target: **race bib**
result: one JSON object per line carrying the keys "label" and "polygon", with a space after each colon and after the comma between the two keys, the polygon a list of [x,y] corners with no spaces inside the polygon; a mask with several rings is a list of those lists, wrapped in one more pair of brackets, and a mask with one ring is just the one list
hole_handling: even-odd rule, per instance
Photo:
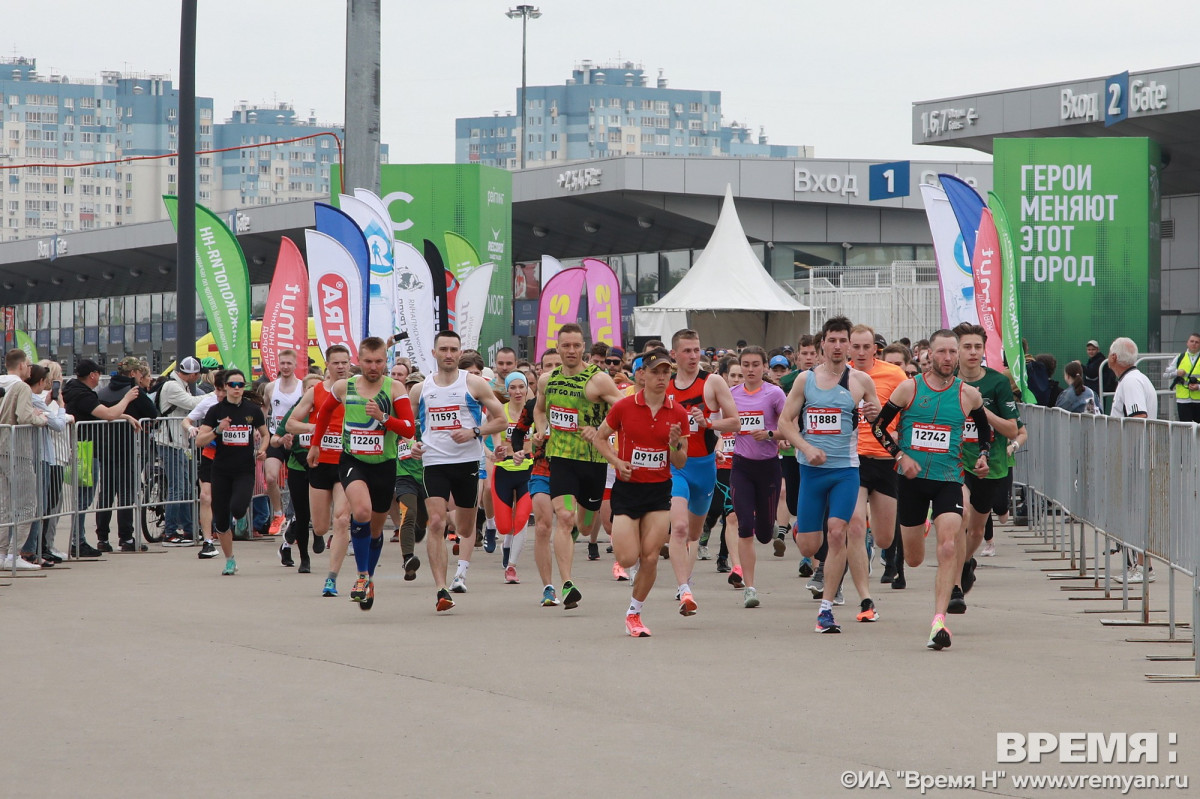
{"label": "race bib", "polygon": [[946,425],[915,423],[912,428],[910,440],[911,449],[922,452],[944,454],[949,452],[951,433],[951,427]]}
{"label": "race bib", "polygon": [[310,433],[301,433],[296,436],[298,444],[300,448],[307,449],[311,446],[312,434]]}
{"label": "race bib", "polygon": [[514,434],[516,430],[516,423],[509,425],[506,429],[505,437],[506,441],[511,442],[513,438]]}
{"label": "race bib", "polygon": [[384,431],[380,430],[370,431],[349,431],[350,452],[355,455],[383,455]]}
{"label": "race bib", "polygon": [[833,408],[821,408],[811,407],[805,409],[805,433],[822,435],[837,434],[841,432],[841,409]]}
{"label": "race bib", "polygon": [[447,406],[445,407],[432,407],[427,410],[427,417],[432,431],[450,431],[462,428],[458,406]]}
{"label": "race bib", "polygon": [[720,451],[722,454],[731,455],[734,453],[736,446],[736,437],[731,434],[722,434],[720,441]]}
{"label": "race bib", "polygon": [[763,431],[766,429],[765,422],[765,417],[763,411],[739,411],[739,418],[741,426],[740,434],[751,434],[758,431]]}
{"label": "race bib", "polygon": [[398,460],[406,460],[413,457],[413,445],[411,441],[405,440],[400,440],[397,445],[397,456]]}
{"label": "race bib", "polygon": [[661,469],[666,467],[668,455],[667,450],[663,449],[649,449],[634,447],[630,461],[631,467],[637,469]]}
{"label": "race bib", "polygon": [[253,432],[253,427],[249,425],[231,425],[222,433],[222,443],[227,446],[249,446],[251,442],[251,436]]}
{"label": "race bib", "polygon": [[551,405],[549,414],[550,426],[554,429],[569,432],[577,432],[579,428],[578,425],[578,410],[573,408],[568,408]]}
{"label": "race bib", "polygon": [[320,444],[320,449],[328,451],[340,451],[342,448],[342,433],[327,433],[322,436]]}
{"label": "race bib", "polygon": [[977,443],[979,440],[977,427],[975,422],[973,419],[969,419],[964,423],[963,432],[963,442]]}

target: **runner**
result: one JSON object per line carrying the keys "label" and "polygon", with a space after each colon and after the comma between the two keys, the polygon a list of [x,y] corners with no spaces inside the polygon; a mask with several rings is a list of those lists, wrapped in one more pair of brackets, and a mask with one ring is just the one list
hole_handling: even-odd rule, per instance
{"label": "runner", "polygon": [[[612,521],[611,490],[616,481],[616,472],[610,463],[606,469],[606,484],[600,511],[601,524],[610,542],[607,548],[608,553],[613,554],[612,537]],[[639,355],[632,362],[633,383],[622,387],[615,377],[614,382],[618,384],[624,398],[632,395],[645,386],[645,375],[642,363],[642,359]],[[629,581],[629,574],[614,557],[612,572],[614,581]],[[609,443],[614,452],[618,450],[618,436],[614,433],[609,439]],[[592,548],[589,544],[589,559],[593,559],[591,556]],[[599,557],[597,548],[596,560]]]}
{"label": "runner", "polygon": [[[898,480],[894,460],[875,438],[871,430],[871,420],[864,416],[860,421],[858,441],[859,463],[859,486],[855,510],[848,528],[847,549],[850,574],[860,599],[859,621],[868,622],[877,620],[878,614],[870,594],[870,565],[866,545],[869,525],[875,546],[886,552],[895,538],[896,503]],[[903,369],[879,359],[875,332],[868,325],[853,326],[850,336],[850,352],[854,368],[870,377],[874,384],[879,403],[886,403],[897,386],[907,379]],[[886,576],[886,566],[884,583],[893,581],[894,573]],[[895,424],[888,431],[895,435]]]}
{"label": "runner", "polygon": [[[550,493],[549,464],[545,454],[547,438],[535,435],[532,439],[532,464],[529,486],[535,524],[535,563],[544,587],[541,603],[544,607],[558,606],[559,602],[555,589],[551,582],[552,570],[551,536],[555,515]],[[534,412],[537,398],[530,398],[527,402],[511,434],[513,449],[524,449],[526,437],[535,429]],[[538,368],[542,374],[548,374],[562,364],[556,348],[549,348],[544,352]]]}
{"label": "runner", "polygon": [[[423,461],[415,451],[415,446],[419,440],[419,426],[414,439],[398,441],[397,448],[396,481],[394,490],[397,502],[405,508],[404,515],[398,531],[398,538],[401,545],[405,581],[415,581],[421,562],[415,551],[415,546],[425,538],[428,521],[425,499]],[[412,388],[425,380],[420,372],[409,373],[405,381],[406,391],[411,392]]]}
{"label": "runner", "polygon": [[525,376],[521,372],[510,371],[503,382],[509,400],[503,407],[507,426],[493,437],[496,460],[491,487],[498,531],[502,538],[502,564],[505,582],[511,584],[519,584],[516,564],[525,541],[525,528],[532,512],[532,499],[528,493],[530,473],[533,463],[523,448],[518,450],[511,444],[515,426],[525,406],[528,389]]}
{"label": "runner", "polygon": [[[707,559],[707,545],[710,539],[711,531],[719,520],[722,527],[716,567],[717,573],[730,573],[731,561],[739,576],[741,572],[740,559],[736,542],[736,519],[734,515],[729,482],[733,456],[738,433],[723,433],[717,451],[717,485],[705,523],[701,541],[700,559]],[[741,366],[735,356],[723,356],[718,365],[718,374],[731,389],[743,382]],[[741,580],[740,576],[735,580],[732,574],[729,580],[731,585]],[[734,545],[729,547],[731,539]]]}
{"label": "runner", "polygon": [[[211,443],[216,443],[211,472],[213,530],[227,559],[222,575],[234,575],[237,569],[233,553],[233,534],[230,528],[231,518],[240,518],[247,513],[254,486],[255,461],[265,459],[270,436],[262,410],[248,400],[243,400],[246,384],[244,373],[237,368],[225,371],[225,398],[209,408],[196,436],[197,447],[204,447]],[[261,436],[256,448],[254,436]]]}
{"label": "runner", "polygon": [[[197,467],[197,473],[199,485],[199,513],[200,533],[204,541],[198,553],[198,559],[211,559],[218,555],[216,538],[212,531],[212,507],[211,474],[213,458],[216,448],[214,442],[200,449],[200,457]],[[212,376],[214,391],[204,396],[181,424],[193,440],[198,435],[199,427],[210,409],[225,398],[224,378],[226,373],[222,370],[218,370]]]}
{"label": "runner", "polygon": [[[663,348],[655,348],[642,356],[647,381],[644,389],[615,403],[598,430],[589,427],[583,434],[615,469],[618,477],[612,491],[614,555],[625,569],[641,562],[632,584],[632,597],[625,621],[627,635],[635,637],[650,637],[651,633],[641,621],[641,611],[656,578],[659,551],[669,532],[673,468],[684,468],[688,459],[685,440],[690,416],[666,393],[671,374],[671,359]],[[618,434],[619,452],[612,451],[608,437],[614,433]]]}
{"label": "runner", "polygon": [[[466,576],[474,546],[480,460],[483,455],[483,437],[500,430],[506,425],[504,410],[485,380],[459,368],[461,348],[459,335],[452,331],[440,331],[435,337],[432,353],[439,370],[411,389],[410,399],[417,412],[422,441],[413,449],[422,460],[428,519],[427,538],[429,562],[436,586],[436,611],[453,609],[454,603],[446,586],[447,558],[444,533],[447,525],[448,503],[452,497],[455,504],[455,525],[460,541],[460,552],[457,569],[451,588],[456,593],[466,593]],[[487,422],[481,421],[484,409],[488,415]]]}
{"label": "runner", "polygon": [[336,410],[340,410],[342,451],[339,466],[339,477],[351,514],[350,529],[358,575],[349,597],[365,611],[370,610],[374,599],[373,577],[383,550],[383,524],[393,500],[397,459],[396,442],[398,437],[412,438],[415,431],[414,416],[403,385],[386,376],[387,343],[377,337],[367,337],[359,344],[358,353],[362,374],[335,382],[318,409],[307,461],[310,468],[318,467],[322,451],[322,444]]}
{"label": "runner", "polygon": [[550,463],[550,492],[557,522],[554,552],[563,584],[562,599],[564,609],[574,609],[581,600],[581,593],[571,580],[573,549],[572,530],[576,523],[581,534],[589,535],[599,521],[598,514],[603,497],[605,478],[605,459],[583,435],[587,428],[597,428],[603,420],[606,411],[622,397],[611,377],[597,365],[584,363],[584,338],[582,328],[576,324],[567,324],[560,329],[557,343],[562,365],[540,378],[535,406],[535,419],[540,436],[549,435],[546,450]]}
{"label": "runner", "polygon": [[[826,578],[815,631],[819,633],[840,633],[833,616],[833,602],[846,569],[847,551],[846,527],[854,513],[859,490],[858,417],[860,412],[872,419],[880,411],[874,383],[864,372],[852,370],[847,363],[852,325],[845,316],[834,316],[824,323],[822,349],[826,359],[822,365],[800,375],[789,394],[780,422],[780,433],[796,447],[800,468],[800,492],[796,527],[798,544],[803,555],[811,557],[820,549],[825,537],[828,551],[822,564]],[[875,621],[876,615],[859,616],[859,621]],[[823,530],[827,518],[828,529],[826,537]],[[864,550],[864,542],[853,544]],[[869,596],[863,604],[864,610],[870,602]]]}
{"label": "runner", "polygon": [[[970,500],[965,504],[962,531],[957,540],[960,577],[953,589],[948,607],[948,613],[961,614],[966,612],[965,596],[974,585],[977,562],[974,555],[982,543],[997,492],[1001,491],[1009,471],[1007,450],[1009,441],[1017,438],[1021,425],[1017,405],[1007,376],[996,370],[983,365],[987,331],[981,326],[963,322],[954,328],[960,351],[957,375],[964,383],[977,389],[982,397],[983,407],[994,436],[989,446],[981,441],[972,422],[968,421],[963,435],[962,458],[964,472],[964,485]],[[990,451],[989,468],[985,478],[978,477],[966,471],[979,457],[981,445]]]}
{"label": "runner", "polygon": [[[286,432],[286,424],[296,406],[290,407],[275,427],[272,442],[272,447],[282,447],[290,452],[287,464],[287,482],[294,514],[279,549],[281,565],[291,567],[295,565],[291,552],[293,543],[299,549],[300,563],[296,573],[311,573],[311,564],[308,549],[311,518],[306,458],[311,440],[311,434],[294,435]],[[321,375],[308,374],[302,379],[303,391],[307,391],[322,381]]]}
{"label": "runner", "polygon": [[[321,593],[325,597],[338,597],[336,581],[349,546],[349,507],[337,472],[343,447],[341,433],[343,407],[339,404],[334,410],[329,423],[331,431],[317,438],[315,443],[321,448],[317,466],[308,468],[309,499],[313,530],[313,553],[320,554],[324,551],[332,517],[333,534],[329,546],[330,567]],[[310,446],[314,443],[311,436],[315,429],[315,409],[324,404],[333,385],[350,375],[350,351],[345,345],[335,344],[325,349],[326,376],[323,382],[306,391],[295,407],[285,426],[286,431],[295,435],[308,434]]]}
{"label": "runner", "polygon": [[734,451],[730,481],[734,508],[738,521],[738,545],[741,562],[741,575],[736,570],[730,575],[742,578],[744,606],[749,609],[760,605],[755,586],[755,559],[754,538],[764,544],[771,542],[775,532],[775,517],[781,483],[781,471],[776,434],[777,422],[787,400],[781,388],[763,381],[766,364],[766,353],[760,346],[742,347],[740,360],[745,382],[731,391],[738,413],[740,428]]}
{"label": "runner", "polygon": [[[899,385],[872,425],[872,432],[897,462],[903,480],[898,501],[897,514],[904,542],[904,559],[910,567],[922,564],[925,553],[925,522],[932,507],[938,562],[935,584],[935,611],[927,647],[936,651],[951,646],[951,633],[944,623],[953,585],[958,576],[957,543],[963,510],[961,454],[963,429],[967,418],[974,419],[980,441],[990,441],[991,431],[979,392],[953,375],[958,361],[958,342],[952,330],[939,330],[930,338],[930,370]],[[977,476],[987,476],[989,450],[982,448],[974,469]],[[887,429],[898,415],[899,419],[899,445]]]}
{"label": "runner", "polygon": [[689,583],[698,557],[703,524],[711,506],[717,479],[716,450],[721,434],[738,432],[739,426],[737,410],[726,382],[699,369],[702,351],[698,332],[683,328],[673,335],[671,355],[677,365],[676,376],[668,383],[667,394],[689,417],[686,465],[680,468],[672,467],[670,560],[678,585],[679,613],[686,616],[694,615],[698,609]]}
{"label": "runner", "polygon": [[[799,494],[799,463],[795,456],[795,449],[789,446],[780,451],[783,480],[783,489],[780,503],[777,510],[778,529],[773,544],[775,557],[783,557],[786,553],[786,533],[793,528],[792,522],[797,514],[797,502]],[[813,367],[817,360],[817,337],[808,334],[800,336],[794,358],[795,368],[778,378],[778,384],[786,395],[790,392],[798,376]],[[798,575],[803,578],[812,576],[813,572],[810,558],[802,557]]]}
{"label": "runner", "polygon": [[[300,379],[295,376],[297,353],[291,349],[283,349],[277,355],[278,378],[266,385],[263,396],[269,410],[268,424],[271,431],[277,430],[283,418],[300,399],[305,391]],[[263,466],[267,495],[272,507],[272,518],[268,531],[269,535],[275,536],[280,534],[284,521],[280,484],[281,468],[288,460],[290,445],[268,447],[266,460]]]}

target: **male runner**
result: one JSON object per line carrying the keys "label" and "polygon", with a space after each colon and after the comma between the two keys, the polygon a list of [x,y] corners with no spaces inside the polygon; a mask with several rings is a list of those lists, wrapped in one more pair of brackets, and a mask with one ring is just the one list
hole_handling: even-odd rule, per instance
{"label": "male runner", "polygon": [[[874,382],[864,373],[850,369],[847,360],[850,345],[851,323],[845,316],[834,316],[824,323],[822,347],[825,357],[824,363],[798,376],[789,395],[779,422],[780,433],[796,447],[800,468],[800,494],[797,505],[797,542],[803,556],[811,557],[822,547],[824,522],[828,513],[827,555],[823,563],[826,579],[815,631],[819,633],[840,633],[840,627],[834,620],[832,606],[846,567],[846,527],[854,512],[859,487],[858,416],[860,412],[872,419],[879,412],[879,405]],[[875,621],[875,616],[860,617],[859,621]]]}
{"label": "male runner", "polygon": [[[855,509],[849,525],[847,542],[850,573],[861,602],[857,618],[860,622],[877,620],[877,613],[870,595],[869,564],[865,545],[869,513],[870,525],[876,546],[884,551],[891,545],[895,531],[896,503],[898,480],[894,461],[872,433],[870,420],[863,418],[860,422],[858,446],[859,458],[859,487]],[[850,334],[850,353],[853,367],[871,378],[874,383],[879,403],[886,403],[897,386],[907,379],[904,369],[877,358],[877,349],[874,330],[862,324],[853,327]],[[896,428],[894,424],[889,432],[895,434]]]}
{"label": "male runner", "polygon": [[329,423],[330,431],[313,441],[312,435],[315,429],[315,410],[323,405],[333,385],[350,376],[350,351],[345,345],[335,344],[325,349],[326,379],[304,394],[295,407],[285,426],[285,431],[301,437],[301,444],[309,448],[315,443],[320,447],[318,466],[308,468],[309,501],[314,534],[312,542],[314,554],[322,554],[326,545],[325,536],[330,531],[331,509],[333,534],[330,546],[330,568],[322,590],[322,597],[338,596],[336,581],[349,545],[349,509],[338,472],[343,447],[341,434],[343,405],[336,406]]}
{"label": "male runner", "polygon": [[[200,449],[200,459],[197,465],[197,474],[199,485],[199,522],[203,542],[198,554],[199,559],[214,559],[218,553],[216,537],[212,525],[212,515],[211,472],[216,447],[215,443]],[[198,434],[200,426],[209,409],[225,399],[224,370],[218,370],[213,375],[214,390],[204,396],[188,415],[181,424],[193,440]]]}
{"label": "male runner", "polygon": [[[799,461],[795,458],[795,449],[789,446],[780,451],[784,485],[777,514],[778,529],[773,543],[775,557],[783,557],[786,553],[786,535],[796,514],[799,491]],[[778,384],[785,393],[789,393],[799,375],[815,366],[817,362],[819,341],[818,336],[807,334],[800,336],[793,359],[796,368],[781,377]],[[813,577],[812,558],[802,557],[799,566],[799,578]]]}
{"label": "male runner", "polygon": [[[925,554],[925,522],[932,507],[938,565],[935,581],[935,611],[927,647],[936,651],[951,646],[951,634],[944,622],[954,582],[958,576],[957,544],[962,518],[962,481],[961,454],[963,429],[968,416],[975,422],[980,441],[991,441],[991,430],[979,391],[953,375],[958,361],[958,340],[952,331],[942,329],[931,335],[930,370],[899,385],[872,425],[873,433],[896,461],[904,481],[899,496],[897,514],[903,538],[905,560],[909,566],[921,565]],[[989,450],[982,446],[973,471],[980,477],[987,476]],[[900,419],[898,444],[887,428],[898,415]]]}
{"label": "male runner", "polygon": [[[589,428],[583,434],[615,469],[618,477],[612,491],[614,553],[622,567],[629,568],[641,561],[633,582],[631,603],[626,614],[626,633],[634,637],[650,637],[651,633],[641,621],[641,611],[655,580],[659,552],[670,526],[672,468],[681,469],[687,464],[688,457],[684,438],[690,416],[666,392],[671,373],[671,361],[665,349],[657,348],[642,356],[646,375],[646,387],[633,396],[623,398],[615,404],[597,430]],[[612,451],[608,437],[618,433],[619,453]]]}
{"label": "male runner", "polygon": [[[982,326],[964,322],[954,328],[960,351],[957,375],[963,382],[979,391],[983,401],[983,408],[993,432],[990,448],[989,470],[984,478],[968,473],[964,473],[964,485],[970,497],[964,508],[963,533],[957,538],[960,579],[952,590],[948,613],[959,614],[966,612],[965,594],[974,586],[976,562],[974,555],[982,543],[995,494],[1008,474],[1008,442],[1017,437],[1021,423],[1013,392],[1007,376],[983,364],[987,332]],[[962,462],[965,468],[977,460],[981,447],[987,448],[987,442],[982,442],[973,424],[968,420],[963,435]]]}
{"label": "male runner", "polygon": [[[667,394],[689,417],[686,464],[680,468],[672,467],[670,559],[678,586],[679,613],[686,616],[695,615],[697,607],[689,582],[699,553],[699,542],[705,519],[710,509],[717,479],[716,448],[722,433],[735,433],[740,430],[738,413],[728,386],[725,381],[700,370],[702,350],[698,332],[683,328],[673,335],[671,355],[677,366],[676,376],[668,383]],[[708,418],[718,412],[720,418]]]}
{"label": "male runner", "polygon": [[503,347],[496,351],[493,365],[494,377],[493,386],[495,389],[503,391],[508,374],[512,373],[516,368],[517,362],[516,353],[514,349],[510,347]]}
{"label": "male runner", "polygon": [[335,382],[318,410],[312,435],[318,441],[311,443],[307,461],[311,469],[318,465],[322,451],[321,444],[336,409],[342,409],[342,451],[339,463],[339,478],[351,512],[350,529],[358,575],[349,597],[365,611],[374,606],[373,576],[383,549],[383,524],[392,503],[397,461],[396,442],[398,437],[411,438],[415,432],[414,416],[403,385],[386,376],[387,345],[380,337],[367,337],[358,346],[359,364],[363,374]]}
{"label": "male runner", "polygon": [[[441,331],[436,334],[432,353],[439,369],[410,391],[411,404],[416,408],[422,438],[413,450],[422,460],[428,522],[426,535],[430,567],[437,591],[436,610],[440,612],[453,608],[455,604],[446,585],[447,561],[444,536],[450,498],[456,504],[455,526],[460,539],[460,558],[451,589],[456,593],[466,593],[466,577],[474,545],[477,503],[479,494],[479,463],[483,453],[483,438],[504,428],[507,424],[503,408],[485,379],[459,368],[462,340],[454,331]],[[488,421],[482,422],[482,412],[486,408]]]}
{"label": "male runner", "polygon": [[[270,430],[276,430],[285,415],[300,399],[304,392],[302,381],[294,375],[298,356],[294,350],[284,348],[277,355],[278,378],[267,384],[264,391],[264,398],[269,415],[268,424]],[[272,518],[268,533],[273,536],[280,534],[284,521],[280,483],[281,468],[289,458],[292,441],[285,435],[281,446],[268,448],[267,455],[263,468],[267,494],[272,508]]]}
{"label": "male runner", "polygon": [[545,450],[550,461],[550,492],[558,524],[555,532],[554,552],[563,584],[562,597],[564,609],[574,609],[581,599],[581,593],[571,580],[573,545],[571,531],[577,523],[581,534],[589,535],[599,520],[598,514],[603,498],[606,470],[605,458],[583,436],[587,428],[596,428],[601,424],[608,409],[623,397],[610,376],[599,365],[584,363],[584,338],[582,328],[573,322],[560,328],[557,346],[563,365],[540,377],[535,406],[535,420],[539,437],[550,434]]}

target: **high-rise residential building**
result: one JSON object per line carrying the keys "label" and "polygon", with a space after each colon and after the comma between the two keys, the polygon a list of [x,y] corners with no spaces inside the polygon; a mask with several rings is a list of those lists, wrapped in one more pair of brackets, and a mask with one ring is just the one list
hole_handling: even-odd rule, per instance
{"label": "high-rise residential building", "polygon": [[[161,195],[176,193],[179,102],[179,91],[166,76],[101,72],[98,79],[76,79],[38,72],[36,58],[0,57],[0,241],[166,219]],[[272,146],[197,155],[197,200],[215,211],[228,212],[240,207],[330,197],[330,165],[340,160],[336,143],[344,134],[340,125],[319,124],[313,116],[299,120],[291,106],[282,102],[266,108],[241,102],[224,123],[214,123],[213,98],[197,97],[197,151],[205,151],[256,144]],[[164,158],[103,163],[148,156],[169,156]],[[381,161],[387,161],[387,145],[381,145]]]}
{"label": "high-rise residential building", "polygon": [[518,144],[523,138],[527,167],[572,161],[626,155],[655,156],[719,156],[783,158],[812,158],[813,147],[769,144],[765,133],[753,136],[748,125],[722,122],[721,91],[671,89],[661,70],[652,87],[642,65],[624,62],[597,65],[590,61],[582,61],[563,85],[526,87],[524,126],[518,114],[495,112],[491,115],[456,119],[456,162],[516,168],[521,164]]}

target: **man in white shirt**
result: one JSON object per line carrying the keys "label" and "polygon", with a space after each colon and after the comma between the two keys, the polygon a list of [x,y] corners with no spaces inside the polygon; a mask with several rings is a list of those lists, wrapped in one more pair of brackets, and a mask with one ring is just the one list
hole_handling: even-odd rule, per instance
{"label": "man in white shirt", "polygon": [[1118,380],[1111,411],[1112,417],[1133,417],[1153,420],[1158,418],[1158,399],[1156,390],[1149,378],[1134,366],[1138,357],[1138,347],[1132,339],[1122,337],[1114,340],[1109,349],[1108,360],[1109,366],[1117,376]]}

